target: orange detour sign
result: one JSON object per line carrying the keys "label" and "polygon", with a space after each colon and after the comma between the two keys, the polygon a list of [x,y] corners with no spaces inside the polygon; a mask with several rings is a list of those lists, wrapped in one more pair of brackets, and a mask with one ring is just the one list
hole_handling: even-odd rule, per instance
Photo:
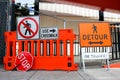
{"label": "orange detour sign", "polygon": [[110,28],[109,23],[105,22],[101,22],[97,23],[98,22],[94,23],[80,23],[79,26],[80,34],[79,32],[80,36],[80,43],[81,47],[93,47],[93,46],[97,47],[98,45],[98,47],[107,46],[111,46],[112,45],[111,42]]}

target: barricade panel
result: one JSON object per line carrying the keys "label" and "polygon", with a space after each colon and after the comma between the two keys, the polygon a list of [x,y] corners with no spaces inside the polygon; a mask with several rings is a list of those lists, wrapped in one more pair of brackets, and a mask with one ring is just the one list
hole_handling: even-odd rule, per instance
{"label": "barricade panel", "polygon": [[38,57],[42,55],[40,53],[41,49],[41,46],[40,41],[37,41],[37,55]]}
{"label": "barricade panel", "polygon": [[[25,40],[17,40],[16,37],[16,32],[5,32],[6,49],[6,54],[4,58],[4,68],[7,70],[11,70],[15,68],[14,64],[16,56],[22,51],[27,51],[31,53],[34,57],[34,61],[33,66],[31,69],[49,70],[77,70],[77,66],[74,62],[73,47],[73,42],[76,38],[74,34],[73,33],[72,29],[65,29],[63,30],[59,30],[59,38],[56,40],[27,40],[29,39]],[[69,52],[68,50],[68,46],[70,50]],[[66,44],[69,42],[69,45]],[[18,50],[18,54],[17,52],[16,50]]]}
{"label": "barricade panel", "polygon": [[60,41],[58,40],[56,42],[57,48],[56,52],[57,50],[56,56],[60,56]]}

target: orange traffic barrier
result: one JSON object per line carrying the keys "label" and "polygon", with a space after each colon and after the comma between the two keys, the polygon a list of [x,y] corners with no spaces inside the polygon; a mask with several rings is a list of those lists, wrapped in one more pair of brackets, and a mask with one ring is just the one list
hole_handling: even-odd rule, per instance
{"label": "orange traffic barrier", "polygon": [[[73,30],[71,29],[62,29],[64,30],[59,30],[59,35],[58,39],[54,40],[28,40],[30,39],[24,40],[17,40],[16,37],[16,32],[5,32],[6,51],[6,54],[4,58],[4,68],[7,70],[13,70],[15,68],[15,64],[14,66],[16,56],[22,51],[27,51],[31,53],[34,57],[34,61],[33,65],[31,69],[39,70],[37,69],[44,70],[71,70],[69,71],[73,70],[77,70],[78,69],[77,64],[74,63],[73,46],[73,42],[76,38],[75,34],[73,34]],[[68,51],[68,46],[70,49],[70,51]]]}

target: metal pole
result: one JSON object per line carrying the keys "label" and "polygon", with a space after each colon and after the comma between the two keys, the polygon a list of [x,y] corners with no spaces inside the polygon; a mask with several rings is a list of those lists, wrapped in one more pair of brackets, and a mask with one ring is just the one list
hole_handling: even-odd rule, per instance
{"label": "metal pole", "polygon": [[104,21],[104,13],[101,9],[99,12],[99,21]]}
{"label": "metal pole", "polygon": [[111,47],[107,47],[108,58],[107,59],[107,70],[110,71],[110,67],[109,58],[109,54],[110,50],[108,49]]}
{"label": "metal pole", "polygon": [[12,0],[11,9],[11,31],[16,31],[16,24],[15,11],[15,4],[14,0]]}
{"label": "metal pole", "polygon": [[82,53],[82,58],[83,68],[83,72],[85,72],[85,62],[83,56],[84,53]]}
{"label": "metal pole", "polygon": [[66,29],[66,20],[64,18],[64,29]]}
{"label": "metal pole", "polygon": [[10,31],[11,29],[11,12],[12,2],[13,1],[9,0],[8,5],[8,11],[7,15],[8,13],[7,18],[7,22],[6,31]]}
{"label": "metal pole", "polygon": [[[35,8],[35,11],[39,11],[39,0],[35,0],[35,6],[34,4]],[[35,12],[34,11],[35,15],[39,15],[39,12]]]}
{"label": "metal pole", "polygon": [[34,11],[39,13],[39,14],[43,15],[54,18],[60,20],[65,21],[63,20],[65,19],[54,16],[47,14],[37,11]]}

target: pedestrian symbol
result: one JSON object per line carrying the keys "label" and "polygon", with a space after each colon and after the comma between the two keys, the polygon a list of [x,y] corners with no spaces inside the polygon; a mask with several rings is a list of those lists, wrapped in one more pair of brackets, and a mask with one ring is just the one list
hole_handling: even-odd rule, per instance
{"label": "pedestrian symbol", "polygon": [[27,26],[28,26],[28,28],[26,27],[25,26],[23,27],[27,29],[25,31],[25,35],[26,35],[28,31],[30,36],[31,35],[30,28],[31,28],[31,24],[29,23],[27,22],[29,21],[25,21]]}
{"label": "pedestrian symbol", "polygon": [[97,34],[97,27],[96,25],[95,27],[94,23],[92,29],[93,29],[93,33],[95,33],[96,32]]}
{"label": "pedestrian symbol", "polygon": [[18,39],[39,39],[39,23],[38,25],[39,21],[39,17],[35,16],[34,17],[30,16],[32,17],[22,17],[18,18],[18,26],[17,30],[18,36],[17,34]]}

